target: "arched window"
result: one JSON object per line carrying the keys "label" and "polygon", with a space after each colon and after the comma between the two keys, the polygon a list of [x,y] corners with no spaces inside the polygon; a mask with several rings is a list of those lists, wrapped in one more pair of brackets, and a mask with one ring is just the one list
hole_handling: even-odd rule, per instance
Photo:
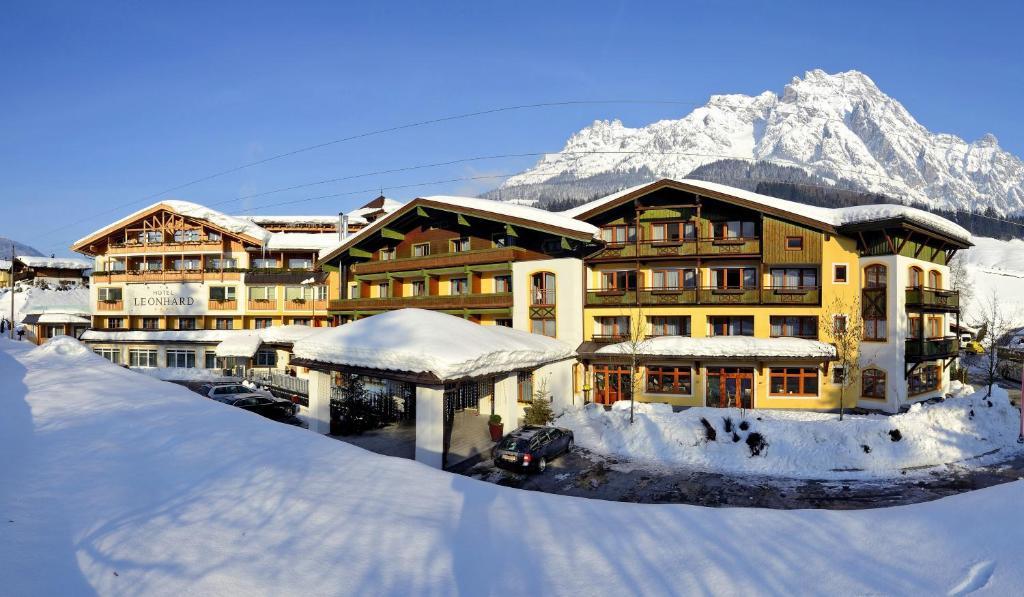
{"label": "arched window", "polygon": [[861,394],[863,398],[879,399],[884,400],[886,397],[886,374],[884,370],[869,368],[862,371],[862,381]]}
{"label": "arched window", "polygon": [[930,270],[928,276],[928,287],[935,289],[942,289],[942,277],[941,273],[937,270]]}
{"label": "arched window", "polygon": [[531,292],[531,305],[536,306],[546,306],[555,305],[555,274],[548,272],[539,272],[532,275]]}
{"label": "arched window", "polygon": [[909,288],[922,288],[924,281],[924,272],[920,267],[912,266],[909,270]]}
{"label": "arched window", "polygon": [[885,265],[879,264],[872,264],[864,268],[864,288],[885,288],[887,285],[887,269]]}

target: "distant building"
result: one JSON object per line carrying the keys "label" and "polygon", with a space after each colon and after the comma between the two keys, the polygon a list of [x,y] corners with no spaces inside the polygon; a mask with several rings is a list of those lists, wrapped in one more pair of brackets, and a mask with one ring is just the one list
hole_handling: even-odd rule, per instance
{"label": "distant building", "polygon": [[14,258],[14,277],[16,282],[25,281],[41,281],[56,285],[65,284],[88,284],[89,270],[93,267],[90,261],[72,257],[51,257],[22,255]]}

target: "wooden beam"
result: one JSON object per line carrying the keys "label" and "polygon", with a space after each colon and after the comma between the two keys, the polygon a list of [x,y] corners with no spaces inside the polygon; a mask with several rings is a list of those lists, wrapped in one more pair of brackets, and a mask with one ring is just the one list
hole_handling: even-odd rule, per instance
{"label": "wooden beam", "polygon": [[422,207],[421,206],[417,206],[415,212],[417,216],[424,217],[429,217],[429,215],[426,210]]}
{"label": "wooden beam", "polygon": [[457,216],[457,223],[462,226],[470,226],[470,224],[463,214],[456,214]]}
{"label": "wooden beam", "polygon": [[355,247],[350,247],[348,250],[349,256],[357,258],[366,258],[368,259],[372,257],[372,253]]}
{"label": "wooden beam", "polygon": [[405,239],[405,235],[404,234],[389,228],[385,227],[381,229],[381,234],[383,238],[391,239],[400,241]]}
{"label": "wooden beam", "polygon": [[896,247],[891,235],[889,234],[888,230],[883,230],[883,234],[890,249],[893,255],[897,255]]}
{"label": "wooden beam", "polygon": [[514,227],[510,224],[505,224],[505,233],[507,236],[514,237],[518,237],[518,234]]}
{"label": "wooden beam", "polygon": [[897,248],[897,254],[901,254],[902,250],[906,244],[913,236],[913,231],[909,231],[907,235],[901,238],[901,240]]}

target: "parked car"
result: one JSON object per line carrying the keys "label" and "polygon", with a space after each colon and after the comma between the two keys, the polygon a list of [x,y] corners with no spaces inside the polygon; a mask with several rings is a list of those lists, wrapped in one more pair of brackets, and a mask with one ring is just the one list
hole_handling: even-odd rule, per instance
{"label": "parked car", "polygon": [[243,409],[277,421],[283,421],[293,418],[299,407],[289,401],[275,398],[256,393],[248,393],[239,395],[215,396],[213,400]]}
{"label": "parked car", "polygon": [[256,394],[268,396],[267,392],[255,390],[239,383],[226,382],[224,383],[208,383],[200,386],[199,392],[205,396],[216,399],[222,397],[238,396],[250,394]]}
{"label": "parked car", "polygon": [[518,472],[543,472],[547,467],[548,462],[560,455],[571,451],[574,444],[574,436],[571,430],[553,427],[524,426],[506,435],[495,447],[492,454],[495,466]]}

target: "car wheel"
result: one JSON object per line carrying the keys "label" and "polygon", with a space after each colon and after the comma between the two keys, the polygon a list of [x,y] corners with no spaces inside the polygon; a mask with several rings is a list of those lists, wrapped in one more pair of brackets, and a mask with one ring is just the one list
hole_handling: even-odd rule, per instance
{"label": "car wheel", "polygon": [[538,470],[539,472],[543,472],[545,471],[547,466],[547,462],[545,457],[541,457],[538,462]]}

